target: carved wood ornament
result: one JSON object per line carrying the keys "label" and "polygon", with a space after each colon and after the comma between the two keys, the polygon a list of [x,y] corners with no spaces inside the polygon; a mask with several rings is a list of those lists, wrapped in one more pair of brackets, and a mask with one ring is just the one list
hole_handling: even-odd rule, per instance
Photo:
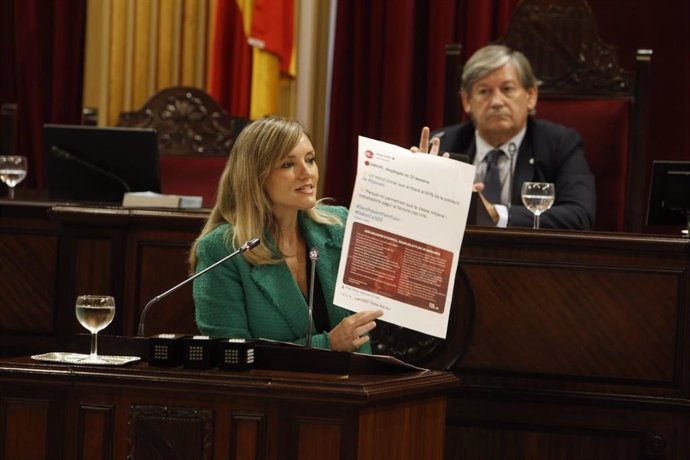
{"label": "carved wood ornament", "polygon": [[610,97],[615,95],[630,96],[632,89],[632,74],[622,69],[618,62],[616,49],[602,40],[598,33],[593,13],[588,3],[583,0],[532,0],[521,2],[517,7],[506,35],[497,42],[522,52],[527,56],[541,81],[540,94],[548,95],[552,93],[562,97],[584,95],[590,96],[600,95]]}
{"label": "carved wood ornament", "polygon": [[183,155],[226,156],[239,133],[250,120],[231,116],[221,108],[219,104],[201,89],[190,87],[171,87],[162,90],[149,99],[140,110],[121,113],[117,126],[152,128],[157,129],[159,136],[159,153],[171,155]]}

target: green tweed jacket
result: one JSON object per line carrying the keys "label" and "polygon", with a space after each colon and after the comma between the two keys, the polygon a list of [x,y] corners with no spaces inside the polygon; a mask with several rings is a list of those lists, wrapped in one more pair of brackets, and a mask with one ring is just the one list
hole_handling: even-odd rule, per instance
{"label": "green tweed jacket", "polygon": [[[285,262],[271,265],[254,266],[248,263],[243,255],[238,255],[196,279],[193,286],[197,325],[203,334],[214,337],[247,338],[262,338],[304,344],[307,332],[308,314],[307,303]],[[316,270],[326,302],[331,329],[352,312],[334,305],[333,298],[344,233],[343,226],[317,224],[300,212],[299,221],[308,248],[317,248],[319,255]],[[225,256],[232,250],[225,243],[232,240],[232,226],[224,223],[205,236],[199,243],[197,251],[198,262],[196,268],[198,272]],[[312,336],[312,346],[329,349],[328,334],[322,333]],[[323,205],[323,210],[337,215],[344,223],[347,217],[347,208]],[[365,344],[357,352],[371,353],[370,344]]]}

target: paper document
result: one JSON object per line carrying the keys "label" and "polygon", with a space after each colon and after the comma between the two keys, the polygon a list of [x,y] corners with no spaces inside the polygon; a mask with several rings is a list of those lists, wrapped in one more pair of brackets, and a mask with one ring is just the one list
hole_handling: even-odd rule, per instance
{"label": "paper document", "polygon": [[474,165],[426,154],[414,154],[404,148],[359,136],[357,174],[345,234],[335,293],[334,303],[353,312],[382,308],[384,314],[382,320],[440,338],[446,337],[455,276],[470,203],[475,171]]}

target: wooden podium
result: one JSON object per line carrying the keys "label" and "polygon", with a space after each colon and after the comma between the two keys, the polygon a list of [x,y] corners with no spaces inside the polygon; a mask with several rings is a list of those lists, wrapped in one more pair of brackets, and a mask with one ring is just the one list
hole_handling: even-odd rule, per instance
{"label": "wooden podium", "polygon": [[345,375],[256,370],[242,372],[157,368],[140,363],[119,367],[105,367],[42,363],[25,357],[3,359],[0,364],[0,459],[47,459],[51,458],[78,459],[354,459],[442,459],[444,455],[446,392],[458,385],[458,379],[452,373],[432,371],[409,372],[392,375]]}

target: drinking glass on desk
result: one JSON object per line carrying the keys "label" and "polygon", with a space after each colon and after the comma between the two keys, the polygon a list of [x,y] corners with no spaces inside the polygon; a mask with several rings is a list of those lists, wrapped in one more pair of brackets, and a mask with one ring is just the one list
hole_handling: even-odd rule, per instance
{"label": "drinking glass on desk", "polygon": [[14,197],[14,187],[26,177],[28,166],[27,158],[23,156],[11,155],[2,155],[0,158],[0,178],[9,188],[9,196],[12,200]]}
{"label": "drinking glass on desk", "polygon": [[553,183],[537,182],[524,182],[522,186],[521,195],[522,201],[525,207],[531,211],[534,215],[533,228],[537,229],[540,228],[540,215],[547,210],[553,205],[555,198],[555,187]]}
{"label": "drinking glass on desk", "polygon": [[87,364],[100,364],[107,363],[97,354],[97,333],[109,325],[112,321],[115,315],[115,301],[112,296],[100,295],[82,295],[77,297],[75,312],[77,318],[81,325],[91,332],[91,344],[90,355],[79,362]]}

